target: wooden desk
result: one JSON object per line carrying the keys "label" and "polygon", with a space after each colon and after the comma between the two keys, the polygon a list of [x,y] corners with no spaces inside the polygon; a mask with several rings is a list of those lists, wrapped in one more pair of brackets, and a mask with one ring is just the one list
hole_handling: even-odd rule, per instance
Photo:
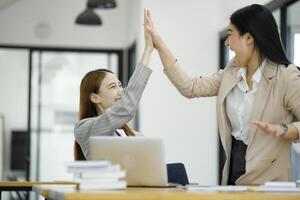
{"label": "wooden desk", "polygon": [[1,200],[2,192],[5,191],[32,191],[32,187],[35,185],[42,185],[40,184],[47,185],[73,185],[77,186],[78,184],[74,182],[62,181],[51,181],[47,182],[33,181],[0,181],[0,200]]}
{"label": "wooden desk", "polygon": [[147,200],[203,200],[256,200],[300,200],[300,194],[294,193],[268,193],[246,192],[189,192],[183,189],[177,188],[138,188],[130,187],[126,190],[120,191],[97,191],[93,192],[81,191],[76,191],[75,187],[71,188],[61,187],[52,187],[52,188],[45,186],[34,186],[33,190],[47,199],[60,200],[142,200],[140,199]]}

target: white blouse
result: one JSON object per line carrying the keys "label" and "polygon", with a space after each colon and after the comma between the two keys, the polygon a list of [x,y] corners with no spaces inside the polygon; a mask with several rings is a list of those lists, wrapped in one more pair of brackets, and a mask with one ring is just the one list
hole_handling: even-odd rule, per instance
{"label": "white blouse", "polygon": [[250,120],[253,105],[260,80],[262,76],[262,72],[266,63],[266,60],[264,60],[261,65],[256,71],[253,75],[251,79],[253,81],[252,90],[249,89],[246,79],[246,68],[241,68],[237,73],[237,77],[242,79],[238,83],[229,93],[226,98],[226,109],[227,115],[231,124],[232,131],[231,133],[235,138],[235,139],[243,141],[248,146],[249,132],[250,124]]}

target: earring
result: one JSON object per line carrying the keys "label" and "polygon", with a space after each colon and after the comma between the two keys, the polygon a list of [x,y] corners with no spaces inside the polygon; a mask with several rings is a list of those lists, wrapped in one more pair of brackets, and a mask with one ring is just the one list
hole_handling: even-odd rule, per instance
{"label": "earring", "polygon": [[228,48],[229,48],[229,44],[227,40],[227,38],[224,43],[224,45]]}

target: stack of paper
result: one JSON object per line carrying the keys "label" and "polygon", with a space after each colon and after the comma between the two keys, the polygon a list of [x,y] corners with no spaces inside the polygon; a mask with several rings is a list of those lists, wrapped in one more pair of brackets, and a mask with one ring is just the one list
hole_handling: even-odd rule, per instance
{"label": "stack of paper", "polygon": [[297,188],[295,182],[266,182],[265,184],[261,186],[254,190],[254,191],[261,192],[300,192],[300,188]]}
{"label": "stack of paper", "polygon": [[119,165],[114,165],[109,162],[110,161],[103,160],[99,161],[76,161],[72,162],[67,165],[67,171],[74,174],[74,181],[80,183],[79,186],[80,190],[108,190],[125,189],[127,185],[125,181],[121,179],[125,177],[125,171],[121,169]]}
{"label": "stack of paper", "polygon": [[212,186],[194,185],[189,185],[185,187],[186,190],[190,191],[194,191],[211,192],[244,192],[248,190],[247,187],[248,186]]}

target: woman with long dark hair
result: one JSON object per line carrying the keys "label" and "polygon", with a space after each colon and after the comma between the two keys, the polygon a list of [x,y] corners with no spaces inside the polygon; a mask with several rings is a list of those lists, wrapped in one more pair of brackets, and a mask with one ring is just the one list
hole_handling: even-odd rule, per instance
{"label": "woman with long dark hair", "polygon": [[164,71],[167,76],[183,96],[190,98],[208,96],[217,96],[217,113],[220,136],[226,155],[226,161],[223,169],[222,184],[261,184],[267,181],[290,181],[290,149],[292,141],[299,139],[300,125],[300,73],[297,67],[289,62],[283,50],[275,20],[270,10],[261,5],[254,4],[237,10],[231,15],[228,30],[228,35],[225,43],[236,55],[229,63],[225,69],[216,73],[209,77],[190,77],[182,68],[155,29],[149,11],[144,16],[147,22],[146,30],[151,34],[154,45],[158,51],[164,67]]}
{"label": "woman with long dark hair", "polygon": [[89,72],[85,75],[81,82],[80,89],[80,102],[79,121],[75,124],[75,128],[74,132],[75,136],[74,155],[75,160],[82,160],[89,159],[89,147],[88,140],[90,136],[132,136],[139,135],[139,133],[131,130],[127,124],[134,116],[138,107],[138,104],[148,80],[153,70],[147,67],[149,63],[150,57],[154,48],[151,37],[147,31],[145,31],[145,48],[141,59],[138,65],[136,66],[135,71],[130,79],[127,87],[123,89],[122,85],[118,78],[110,71],[106,69],[100,69]]}

